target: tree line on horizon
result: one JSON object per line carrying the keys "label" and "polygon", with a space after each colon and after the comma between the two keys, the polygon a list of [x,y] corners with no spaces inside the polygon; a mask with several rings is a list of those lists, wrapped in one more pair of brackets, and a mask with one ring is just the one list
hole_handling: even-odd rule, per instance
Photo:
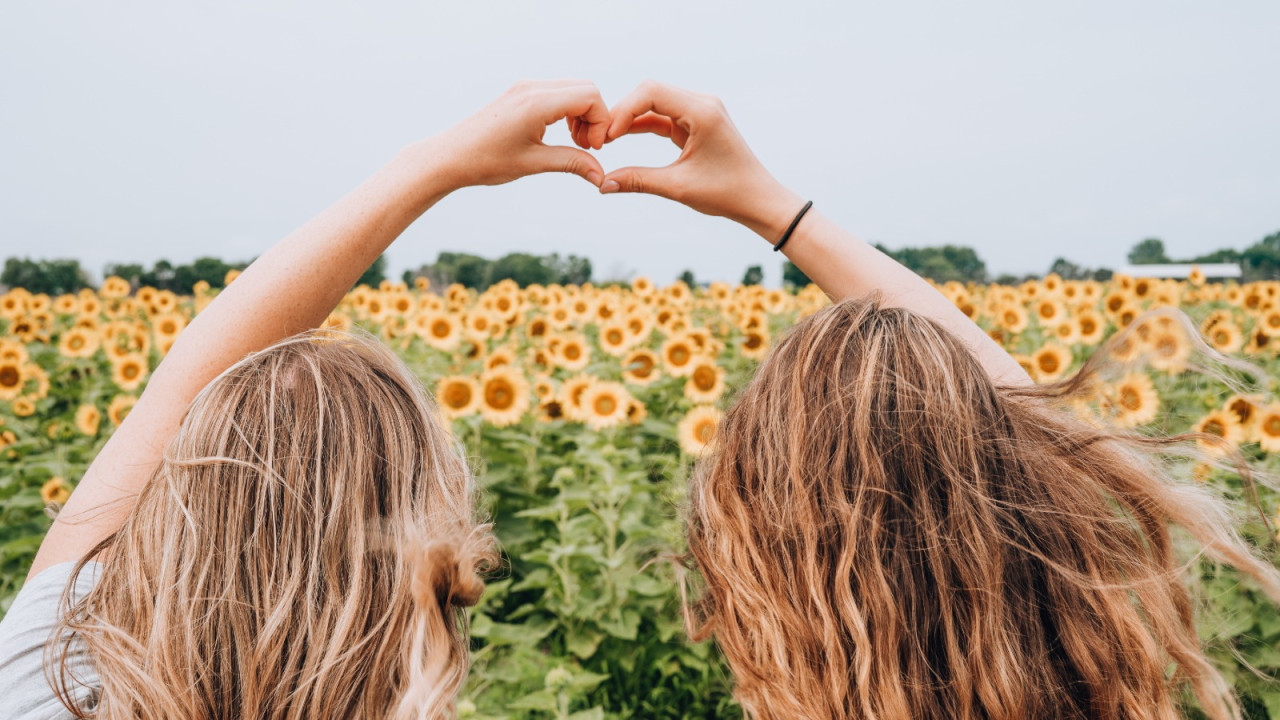
{"label": "tree line on horizon", "polygon": [[[401,280],[410,285],[420,276],[440,289],[454,282],[479,291],[508,278],[521,286],[536,284],[583,284],[594,281],[591,260],[574,255],[511,253],[493,260],[465,252],[440,252],[436,261],[402,273]],[[936,282],[1016,284],[1042,275],[989,274],[985,263],[972,247],[953,245],[891,249],[877,243],[875,247],[913,271]],[[1146,238],[1133,245],[1126,258],[1133,265],[1176,263],[1196,264],[1239,263],[1243,282],[1280,279],[1280,232],[1275,232],[1241,250],[1226,248],[1184,259],[1169,258],[1162,239]],[[245,269],[252,260],[231,263],[215,257],[201,257],[189,263],[175,264],[162,258],[149,267],[136,263],[106,264],[103,276],[121,276],[134,287],[148,286],[187,294],[201,280],[213,288],[222,288],[229,271]],[[96,286],[77,259],[36,260],[16,256],[7,258],[0,273],[0,289],[21,287],[35,293],[62,294]],[[1114,272],[1108,268],[1087,268],[1059,256],[1046,271],[1070,280],[1108,280]],[[381,255],[356,283],[376,286],[386,279],[386,257]],[[809,278],[792,263],[785,260],[782,270],[784,285],[798,287],[809,284]],[[761,284],[764,274],[762,265],[749,266],[741,280],[743,285]],[[689,269],[676,277],[693,288],[701,284]],[[627,280],[602,280],[600,285],[628,285]]]}

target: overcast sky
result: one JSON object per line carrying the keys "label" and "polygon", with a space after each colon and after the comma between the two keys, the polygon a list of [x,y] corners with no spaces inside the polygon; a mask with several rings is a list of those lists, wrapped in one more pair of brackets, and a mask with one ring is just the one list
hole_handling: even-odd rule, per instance
{"label": "overcast sky", "polygon": [[[1145,236],[1163,237],[1172,256],[1247,245],[1280,227],[1280,3],[1268,0],[1229,2],[805,2],[613,1],[297,2],[77,2],[10,0],[0,10],[0,256],[77,257],[95,274],[109,261],[188,260],[207,253],[233,260],[254,256],[362,180],[406,143],[445,129],[523,78],[585,77],[595,81],[611,104],[647,77],[722,96],[744,136],[774,174],[858,235],[894,247],[954,243],[975,246],[993,273],[1043,271],[1060,254],[1087,266],[1122,264],[1127,249]],[[744,228],[650,196],[600,196],[578,177],[548,175],[454,194],[424,216],[388,253],[394,271],[431,261],[441,249],[495,256],[512,251],[588,255],[599,278],[644,274],[665,283],[687,267],[701,280],[739,280],[746,265],[763,263],[770,283],[779,280],[779,255]],[[604,166],[666,163],[677,153],[664,139],[630,138],[599,153]],[[568,141],[560,128],[549,139]]]}

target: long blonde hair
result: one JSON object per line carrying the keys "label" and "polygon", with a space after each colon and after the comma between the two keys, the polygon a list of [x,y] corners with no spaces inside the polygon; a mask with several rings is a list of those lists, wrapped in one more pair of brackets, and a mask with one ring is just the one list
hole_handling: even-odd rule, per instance
{"label": "long blonde hair", "polygon": [[[450,716],[469,663],[463,607],[476,603],[484,586],[478,575],[494,558],[492,535],[476,517],[472,477],[455,444],[437,420],[433,403],[400,360],[371,337],[315,331],[297,336],[243,359],[208,385],[194,401],[126,523],[93,554],[106,558],[96,588],[71,607],[49,647],[51,679],[64,703],[80,718],[434,718]],[[78,703],[69,650],[80,643],[102,683],[98,698]]]}
{"label": "long blonde hair", "polygon": [[1240,715],[1229,688],[1207,660],[1193,626],[1193,604],[1169,528],[1180,525],[1211,556],[1242,569],[1280,600],[1280,574],[1238,538],[1224,504],[1204,487],[1174,480],[1155,452],[1172,441],[1100,427],[1072,416],[1060,400],[1087,389],[1101,358],[1058,386],[997,388],[971,351],[941,325],[906,310],[883,307],[874,299],[839,303],[802,321],[781,341],[728,412],[716,433],[718,450],[700,463],[692,480],[687,542],[705,588],[689,614],[694,638],[714,636],[735,676],[737,698],[753,718],[978,719],[1176,719],[1182,689],[1190,689],[1210,718]]}

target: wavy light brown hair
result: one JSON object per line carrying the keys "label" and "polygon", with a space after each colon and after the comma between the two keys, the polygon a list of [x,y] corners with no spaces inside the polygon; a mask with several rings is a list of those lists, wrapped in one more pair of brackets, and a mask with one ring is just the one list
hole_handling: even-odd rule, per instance
{"label": "wavy light brown hair", "polygon": [[[313,331],[244,358],[201,391],[126,523],[93,554],[106,558],[96,587],[72,607],[50,646],[52,679],[64,703],[79,718],[434,718],[450,716],[469,663],[463,607],[476,603],[484,586],[477,575],[494,558],[491,534],[475,515],[472,476],[423,389],[399,359],[371,337]],[[99,697],[79,702],[69,650],[79,643],[102,682]]]}
{"label": "wavy light brown hair", "polygon": [[1175,481],[1155,452],[1172,442],[1104,428],[1078,419],[1062,407],[1061,398],[1086,390],[1095,366],[1056,386],[997,388],[972,352],[943,327],[927,318],[871,300],[838,303],[802,321],[779,343],[726,414],[716,434],[718,449],[700,463],[691,482],[687,543],[705,587],[689,613],[694,639],[714,636],[734,673],[737,699],[754,718],[979,719],[1175,719],[1188,689],[1211,718],[1240,715],[1229,689],[1204,654],[1193,623],[1193,603],[1169,527],[1178,525],[1212,557],[1232,564],[1258,580],[1271,596],[1280,600],[1280,575],[1237,536],[1223,502],[1206,489]]}

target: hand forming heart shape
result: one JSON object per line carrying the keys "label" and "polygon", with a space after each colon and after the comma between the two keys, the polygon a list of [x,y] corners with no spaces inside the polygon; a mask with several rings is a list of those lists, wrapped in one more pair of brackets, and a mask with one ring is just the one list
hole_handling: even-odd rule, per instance
{"label": "hand forming heart shape", "polygon": [[[519,82],[492,104],[450,131],[450,144],[461,148],[466,167],[458,170],[463,185],[501,184],[531,174],[554,171],[576,174],[598,186],[601,193],[646,193],[674,200],[706,214],[729,217],[773,241],[804,202],[775,180],[750,150],[719,99],[651,81],[644,82],[611,108],[607,108],[596,86],[585,80]],[[675,161],[664,167],[625,167],[605,173],[598,160],[587,151],[635,133],[650,133],[669,138],[682,151]],[[546,127],[564,118],[577,148],[543,144]]]}

